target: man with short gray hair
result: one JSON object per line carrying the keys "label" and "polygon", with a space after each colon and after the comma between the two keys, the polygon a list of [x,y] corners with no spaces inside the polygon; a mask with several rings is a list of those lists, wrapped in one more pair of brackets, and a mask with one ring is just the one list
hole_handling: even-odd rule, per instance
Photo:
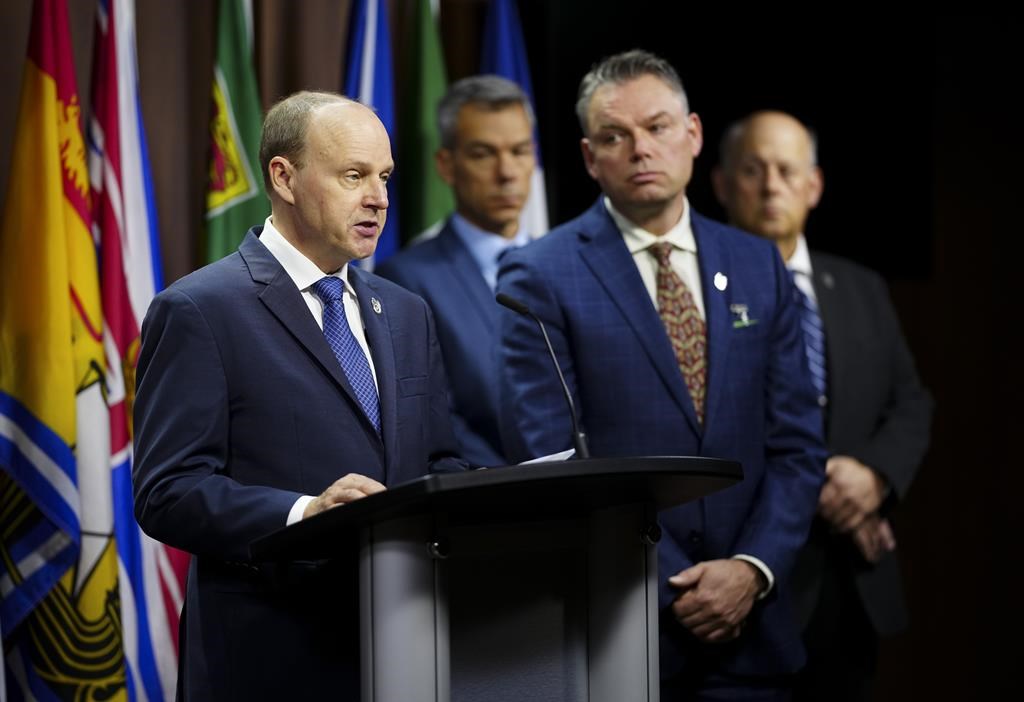
{"label": "man with short gray hair", "polygon": [[805,322],[805,344],[812,378],[818,386],[829,452],[825,484],[807,545],[802,551],[792,578],[799,621],[808,651],[808,665],[798,678],[796,700],[869,700],[880,635],[897,634],[908,625],[890,514],[904,496],[928,447],[932,402],[920,381],[884,282],[877,274],[847,259],[809,249],[804,233],[809,213],[817,206],[825,186],[813,133],[794,116],[776,111],[757,111],[734,124],[726,131],[712,182],[732,224],[776,243],[800,291],[798,299]]}
{"label": "man with short gray hair", "polygon": [[496,347],[498,311],[493,294],[499,259],[507,250],[526,244],[531,237],[521,224],[521,215],[530,191],[530,182],[536,163],[533,135],[534,117],[528,98],[517,84],[496,75],[472,76],[453,83],[437,107],[441,146],[436,155],[437,170],[455,194],[456,210],[435,238],[414,245],[383,263],[376,272],[423,297],[431,305],[437,321],[439,337],[452,389],[451,410],[454,428],[463,455],[471,464],[489,466],[506,464],[498,422]]}
{"label": "man with short gray hair", "polygon": [[[588,211],[503,260],[498,289],[525,304],[544,322],[595,456],[681,455],[727,458],[742,463],[745,479],[718,494],[660,513],[663,536],[658,546],[662,700],[695,699],[786,700],[788,683],[804,659],[787,600],[788,574],[813,516],[824,463],[819,414],[807,373],[791,282],[776,249],[765,241],[704,218],[692,210],[684,193],[703,142],[701,120],[690,109],[678,75],[666,60],[638,49],[605,59],[582,79],[577,106],[583,132],[581,146],[585,167],[604,193]],[[502,314],[502,399],[509,450],[517,461],[570,448],[570,421],[541,336],[533,321],[509,311]]]}

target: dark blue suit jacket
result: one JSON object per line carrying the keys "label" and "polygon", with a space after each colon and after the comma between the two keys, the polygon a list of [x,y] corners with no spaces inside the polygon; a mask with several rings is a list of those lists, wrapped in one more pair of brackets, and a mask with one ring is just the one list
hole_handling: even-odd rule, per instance
{"label": "dark blue suit jacket", "polygon": [[424,298],[432,308],[452,393],[451,404],[453,427],[463,456],[473,465],[495,466],[507,463],[502,449],[498,418],[498,384],[497,347],[499,308],[471,253],[459,238],[449,220],[436,237],[405,250],[382,264],[376,272]]}
{"label": "dark blue suit jacket", "polygon": [[[757,604],[740,638],[731,644],[703,646],[667,616],[662,623],[662,677],[673,677],[700,659],[701,665],[741,674],[793,673],[803,662],[802,650],[785,596],[786,578],[815,511],[824,465],[820,414],[809,379],[790,279],[773,245],[692,213],[708,328],[708,385],[704,427],[699,425],[667,334],[621,235],[600,200],[591,209],[537,241],[505,257],[498,289],[526,303],[546,324],[595,456],[666,455],[712,456],[741,461],[745,475],[742,483],[710,497],[661,514],[664,536],[659,545],[661,607],[668,607],[676,593],[664,580],[697,562],[745,553],[761,559],[776,576],[776,587],[769,597]],[[503,407],[516,460],[570,447],[570,422],[535,322],[510,312],[502,312]]]}
{"label": "dark blue suit jacket", "polygon": [[290,509],[300,495],[316,495],[347,472],[363,473],[392,486],[435,469],[459,469],[447,411],[444,373],[430,312],[424,302],[393,284],[350,266],[349,279],[357,294],[380,389],[382,439],[363,414],[341,368],[293,281],[258,239],[259,227],[249,232],[238,252],[183,278],[155,298],[143,324],[135,409],[135,492],[137,520],[152,537],[193,554],[182,624],[179,689],[186,699],[358,699],[358,619],[352,568],[295,564],[275,572],[249,560],[249,542],[284,526]]}

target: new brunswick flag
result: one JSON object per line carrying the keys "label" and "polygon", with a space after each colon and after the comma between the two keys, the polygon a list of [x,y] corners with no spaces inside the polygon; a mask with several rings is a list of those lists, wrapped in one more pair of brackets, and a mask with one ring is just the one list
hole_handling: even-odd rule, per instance
{"label": "new brunswick flag", "polygon": [[[109,434],[82,430],[108,417],[104,394],[105,358],[97,254],[92,231],[90,182],[81,123],[81,110],[71,56],[65,0],[35,0],[19,107],[11,174],[0,226],[0,618],[3,628],[7,691],[11,699],[127,699],[116,545],[110,531],[110,480],[85,485],[82,475],[109,466]],[[106,534],[93,534],[93,524],[106,524]]]}

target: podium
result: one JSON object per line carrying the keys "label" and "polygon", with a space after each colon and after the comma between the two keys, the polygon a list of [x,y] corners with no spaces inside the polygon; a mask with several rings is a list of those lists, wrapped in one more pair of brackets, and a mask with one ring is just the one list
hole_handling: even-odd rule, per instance
{"label": "podium", "polygon": [[429,475],[294,524],[251,544],[252,558],[261,561],[305,561],[359,556],[362,697],[365,702],[577,702],[658,701],[658,566],[655,545],[660,537],[656,512],[710,494],[743,478],[738,463],[709,458],[644,457],[584,459]]}

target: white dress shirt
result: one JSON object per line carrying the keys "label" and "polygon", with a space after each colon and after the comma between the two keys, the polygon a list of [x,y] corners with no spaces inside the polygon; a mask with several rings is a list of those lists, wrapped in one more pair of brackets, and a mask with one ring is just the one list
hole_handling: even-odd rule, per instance
{"label": "white dress shirt", "polygon": [[[323,303],[311,289],[314,284],[327,275],[331,275],[340,279],[344,286],[343,302],[347,321],[356,340],[367,359],[376,387],[377,381],[373,359],[368,346],[357,299],[354,289],[347,280],[348,263],[337,271],[330,274],[325,274],[320,268],[297,249],[275,228],[269,216],[260,237],[260,241],[280,264],[299,290],[318,326],[323,330]],[[313,500],[315,496],[303,496],[298,499],[288,514],[286,525],[292,524],[300,520],[308,503]]]}
{"label": "white dress shirt", "polygon": [[690,210],[688,201],[684,199],[683,211],[679,222],[663,235],[655,235],[633,223],[615,209],[606,196],[603,203],[622,234],[627,247],[636,265],[653,304],[657,308],[657,276],[658,262],[652,252],[647,249],[653,244],[666,241],[672,244],[670,263],[673,270],[683,281],[690,290],[701,319],[706,319],[703,300],[696,243],[690,223]]}
{"label": "white dress shirt", "polygon": [[794,282],[799,289],[817,305],[817,299],[813,284],[813,271],[808,247],[804,235],[800,233],[793,253],[785,263],[787,269],[794,273]]}

